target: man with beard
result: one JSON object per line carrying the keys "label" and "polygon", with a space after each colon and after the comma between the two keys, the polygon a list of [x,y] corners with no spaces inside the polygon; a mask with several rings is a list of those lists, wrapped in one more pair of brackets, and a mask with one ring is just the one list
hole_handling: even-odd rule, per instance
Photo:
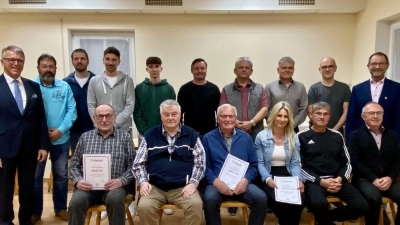
{"label": "man with beard", "polygon": [[[67,83],[61,80],[55,79],[56,71],[56,60],[52,55],[46,54],[42,54],[38,59],[38,70],[39,76],[33,80],[39,84],[42,93],[47,120],[48,132],[52,147],[49,152],[51,156],[53,179],[53,199],[55,216],[65,221],[68,221],[67,206],[68,176],[68,164],[70,143],[69,140],[69,130],[77,117],[76,108],[76,104],[71,89]],[[46,164],[46,160],[37,164],[35,178],[35,200],[33,214],[31,218],[32,225],[42,218],[41,217],[43,210],[43,177]]]}
{"label": "man with beard", "polygon": [[71,149],[73,155],[80,136],[85,132],[94,129],[93,123],[88,111],[87,100],[87,96],[89,81],[96,75],[89,71],[88,70],[89,58],[87,52],[83,49],[75,49],[71,55],[72,64],[76,70],[70,74],[62,80],[68,83],[73,93],[76,103],[77,114],[77,118],[70,130],[70,137]]}
{"label": "man with beard", "polygon": [[105,71],[99,75],[91,79],[89,83],[88,94],[87,98],[89,115],[93,118],[96,106],[103,104],[109,104],[114,108],[116,116],[115,128],[130,132],[132,123],[131,116],[132,116],[135,104],[135,99],[134,84],[132,79],[129,75],[117,70],[118,66],[120,63],[120,51],[114,47],[108,47],[104,52],[103,59],[103,63],[105,66]]}

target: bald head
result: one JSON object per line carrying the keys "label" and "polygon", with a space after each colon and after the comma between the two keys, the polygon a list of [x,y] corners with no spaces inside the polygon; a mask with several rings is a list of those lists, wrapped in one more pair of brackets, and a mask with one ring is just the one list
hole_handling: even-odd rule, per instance
{"label": "bald head", "polygon": [[330,57],[326,57],[321,60],[319,70],[322,76],[322,79],[326,81],[331,81],[334,79],[334,75],[337,69],[336,63],[334,59]]}

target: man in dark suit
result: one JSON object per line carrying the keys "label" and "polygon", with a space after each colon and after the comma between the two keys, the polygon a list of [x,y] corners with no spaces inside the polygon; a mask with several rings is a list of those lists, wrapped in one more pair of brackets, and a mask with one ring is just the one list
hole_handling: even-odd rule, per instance
{"label": "man in dark suit", "polygon": [[380,104],[384,110],[384,113],[382,125],[387,128],[395,131],[400,139],[400,84],[385,77],[385,73],[389,66],[389,61],[387,56],[381,52],[376,52],[369,57],[368,68],[371,75],[370,79],[353,87],[348,109],[346,123],[346,141],[347,143],[352,132],[358,128],[364,126],[365,122],[360,116],[363,107],[369,102],[376,102]]}
{"label": "man in dark suit", "polygon": [[38,84],[20,76],[24,66],[25,56],[21,48],[14,46],[8,46],[2,50],[1,56],[2,56],[1,62],[5,72],[0,77],[0,180],[0,225],[12,225],[14,217],[13,206],[14,178],[18,168],[19,198],[20,209],[18,214],[20,225],[31,225],[31,217],[33,209],[34,197],[34,181],[36,164],[47,159],[47,152],[51,145],[49,138],[45,112],[41,92]]}
{"label": "man in dark suit", "polygon": [[[398,138],[395,132],[381,125],[385,111],[379,104],[374,102],[369,102],[362,110],[361,116],[365,122],[365,125],[357,129],[350,135],[349,144],[351,163],[353,170],[352,184],[357,188],[369,204],[369,211],[365,216],[365,225],[375,225],[379,223],[379,213],[382,203],[382,196],[388,197],[398,205],[400,204],[400,182],[396,180],[400,173],[400,146]],[[400,224],[400,214],[398,213],[394,222],[396,225]]]}

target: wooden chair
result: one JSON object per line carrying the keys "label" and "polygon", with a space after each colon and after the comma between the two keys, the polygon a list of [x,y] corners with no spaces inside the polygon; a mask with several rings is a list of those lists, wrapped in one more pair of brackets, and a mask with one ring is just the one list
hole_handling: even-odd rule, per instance
{"label": "wooden chair", "polygon": [[[242,208],[245,225],[249,224],[248,223],[249,217],[248,209],[247,211],[248,205],[245,203],[244,203],[237,201],[225,201],[221,203],[221,208],[226,208],[233,207]],[[179,209],[176,205],[172,204],[163,204],[165,205],[161,206],[159,211],[158,212],[159,224],[161,224],[161,222],[164,208],[165,209]]]}
{"label": "wooden chair", "polygon": [[[382,197],[382,203],[386,203],[390,205],[389,206],[391,210],[393,221],[394,223],[396,216],[395,202],[393,202],[390,198],[384,197]],[[384,225],[383,212],[383,208],[381,207],[379,215],[379,225]],[[359,223],[360,225],[364,225],[365,223],[365,218],[363,215],[361,218],[360,216]]]}
{"label": "wooden chair", "polygon": [[[327,196],[327,200],[329,204],[329,210],[330,208],[330,204],[333,203],[338,203],[341,207],[343,204],[343,203],[341,199],[337,197],[331,196]],[[311,212],[311,216],[310,225],[315,225],[315,218],[313,214]],[[348,221],[343,221],[342,225],[348,225]]]}
{"label": "wooden chair", "polygon": [[[85,225],[89,225],[91,217],[92,217],[92,212],[96,212],[96,225],[100,225],[101,219],[101,213],[102,211],[106,211],[106,206],[104,205],[96,205],[89,208],[87,214],[85,221]],[[129,206],[131,203],[133,199],[133,196],[129,194],[125,199],[124,203],[125,207],[125,211],[127,215],[129,224],[132,225],[134,225],[133,219],[131,215],[129,210]]]}

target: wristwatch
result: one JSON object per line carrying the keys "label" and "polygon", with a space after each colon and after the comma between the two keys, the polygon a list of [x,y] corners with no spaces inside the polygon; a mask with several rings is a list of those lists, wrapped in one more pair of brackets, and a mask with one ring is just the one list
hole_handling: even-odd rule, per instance
{"label": "wristwatch", "polygon": [[249,121],[251,122],[253,127],[257,125],[256,124],[254,120],[253,119]]}

